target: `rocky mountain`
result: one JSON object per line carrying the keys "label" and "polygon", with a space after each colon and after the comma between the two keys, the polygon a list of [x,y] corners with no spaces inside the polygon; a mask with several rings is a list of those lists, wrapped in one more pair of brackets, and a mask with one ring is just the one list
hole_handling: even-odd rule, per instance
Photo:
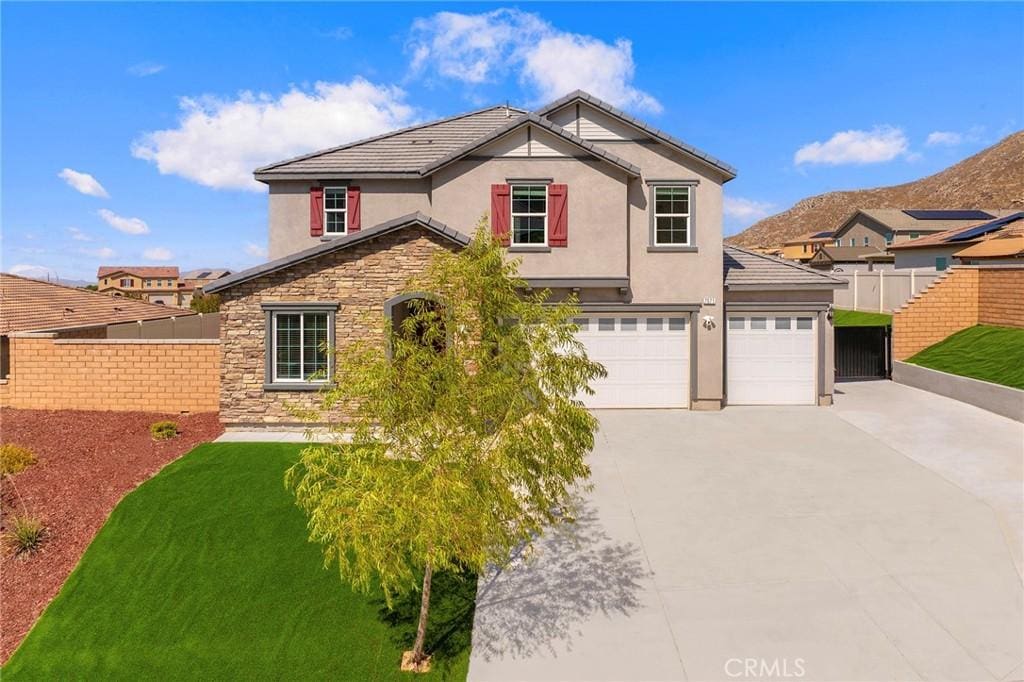
{"label": "rocky mountain", "polygon": [[936,174],[905,184],[861,190],[828,192],[802,200],[786,211],[764,219],[725,241],[739,245],[775,247],[806,232],[836,229],[858,208],[919,208],[928,209],[951,208],[979,209],[990,208],[1024,208],[1024,131],[1019,131],[988,148]]}

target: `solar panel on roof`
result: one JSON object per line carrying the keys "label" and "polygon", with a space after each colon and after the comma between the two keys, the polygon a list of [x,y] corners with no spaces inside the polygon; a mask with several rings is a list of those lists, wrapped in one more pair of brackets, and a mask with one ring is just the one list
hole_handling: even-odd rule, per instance
{"label": "solar panel on roof", "polygon": [[995,217],[983,211],[977,210],[903,210],[905,214],[917,220],[985,220],[994,218]]}
{"label": "solar panel on roof", "polygon": [[816,233],[811,237],[814,238],[824,238],[831,237],[832,235],[832,231],[824,231]]}
{"label": "solar panel on roof", "polygon": [[207,271],[203,271],[196,276],[197,279],[202,279],[206,278],[210,276],[211,272]]}
{"label": "solar panel on roof", "polygon": [[946,239],[945,242],[958,242],[968,240],[1000,229],[1004,226],[1010,223],[1024,218],[1024,212],[1019,212],[986,223],[953,236]]}

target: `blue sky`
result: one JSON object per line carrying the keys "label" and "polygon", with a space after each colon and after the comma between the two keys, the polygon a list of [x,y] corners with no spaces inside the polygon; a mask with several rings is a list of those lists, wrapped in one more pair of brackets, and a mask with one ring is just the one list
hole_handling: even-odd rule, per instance
{"label": "blue sky", "polygon": [[101,264],[175,264],[181,267],[245,267],[264,260],[267,226],[265,191],[250,180],[255,166],[408,124],[503,101],[531,107],[576,87],[587,89],[739,168],[739,177],[726,185],[728,234],[805,197],[828,190],[886,185],[930,175],[1024,126],[1024,63],[1020,51],[1024,4],[539,4],[170,4],[2,4],[2,209],[2,270],[91,280]]}

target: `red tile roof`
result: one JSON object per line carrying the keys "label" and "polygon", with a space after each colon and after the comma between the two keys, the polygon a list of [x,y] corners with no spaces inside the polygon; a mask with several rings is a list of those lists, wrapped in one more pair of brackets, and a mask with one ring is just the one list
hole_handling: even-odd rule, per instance
{"label": "red tile roof", "polygon": [[45,331],[96,326],[105,324],[191,315],[191,312],[123,297],[115,297],[92,291],[22,277],[0,272],[0,334],[23,331]]}
{"label": "red tile roof", "polygon": [[100,266],[97,275],[98,279],[121,273],[130,274],[145,278],[175,278],[179,277],[179,268],[175,266]]}

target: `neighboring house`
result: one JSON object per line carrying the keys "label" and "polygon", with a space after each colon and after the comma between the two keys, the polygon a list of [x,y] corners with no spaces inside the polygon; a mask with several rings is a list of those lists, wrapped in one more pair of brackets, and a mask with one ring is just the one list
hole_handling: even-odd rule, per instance
{"label": "neighboring house", "polygon": [[194,287],[181,279],[177,266],[102,266],[98,269],[97,278],[98,291],[117,297],[129,297],[140,298],[151,303],[179,307],[188,307]]}
{"label": "neighboring house", "polygon": [[816,231],[807,233],[785,243],[780,254],[787,259],[806,263],[824,246],[833,242],[833,231]]}
{"label": "neighboring house", "polygon": [[868,271],[892,268],[893,257],[882,249],[872,246],[829,246],[820,246],[807,263],[810,267],[826,271],[845,272],[856,270]]}
{"label": "neighboring house", "polygon": [[118,323],[162,319],[174,314],[165,307],[127,298],[117,298],[91,291],[8,274],[0,272],[0,374],[0,378],[6,378],[9,366],[10,334],[18,332],[53,332],[60,338],[106,338],[108,325]]}
{"label": "neighboring house", "polygon": [[520,272],[531,288],[549,288],[556,300],[576,292],[581,304],[580,337],[592,357],[605,365],[609,374],[583,402],[592,407],[658,407],[718,409],[724,404],[829,403],[832,395],[831,326],[828,313],[834,290],[847,285],[834,277],[783,260],[732,247],[722,248],[722,185],[736,175],[729,165],[579,90],[532,113],[499,105],[284,161],[256,170],[256,179],[269,185],[269,263],[219,279],[203,289],[221,295],[222,382],[221,419],[228,425],[286,424],[296,421],[288,407],[314,407],[319,383],[308,380],[315,372],[332,370],[323,342],[343,352],[352,339],[380,336],[375,319],[401,319],[409,302],[401,295],[409,278],[422,270],[435,252],[464,248],[481,218],[512,256],[521,259]]}
{"label": "neighboring house", "polygon": [[991,210],[945,209],[861,209],[852,214],[833,234],[832,245],[838,247],[874,247],[882,251],[890,246],[952,229],[965,227],[982,221],[1005,216],[1015,211],[1006,209]]}
{"label": "neighboring house", "polygon": [[200,289],[205,285],[232,274],[232,271],[228,269],[200,269],[192,270],[181,275],[181,281],[195,289]]}
{"label": "neighboring house", "polygon": [[909,242],[893,245],[890,250],[895,255],[895,268],[932,268],[941,271],[955,264],[992,263],[1020,264],[1021,246],[1024,241],[1024,212],[1018,211],[993,220],[973,223]]}

